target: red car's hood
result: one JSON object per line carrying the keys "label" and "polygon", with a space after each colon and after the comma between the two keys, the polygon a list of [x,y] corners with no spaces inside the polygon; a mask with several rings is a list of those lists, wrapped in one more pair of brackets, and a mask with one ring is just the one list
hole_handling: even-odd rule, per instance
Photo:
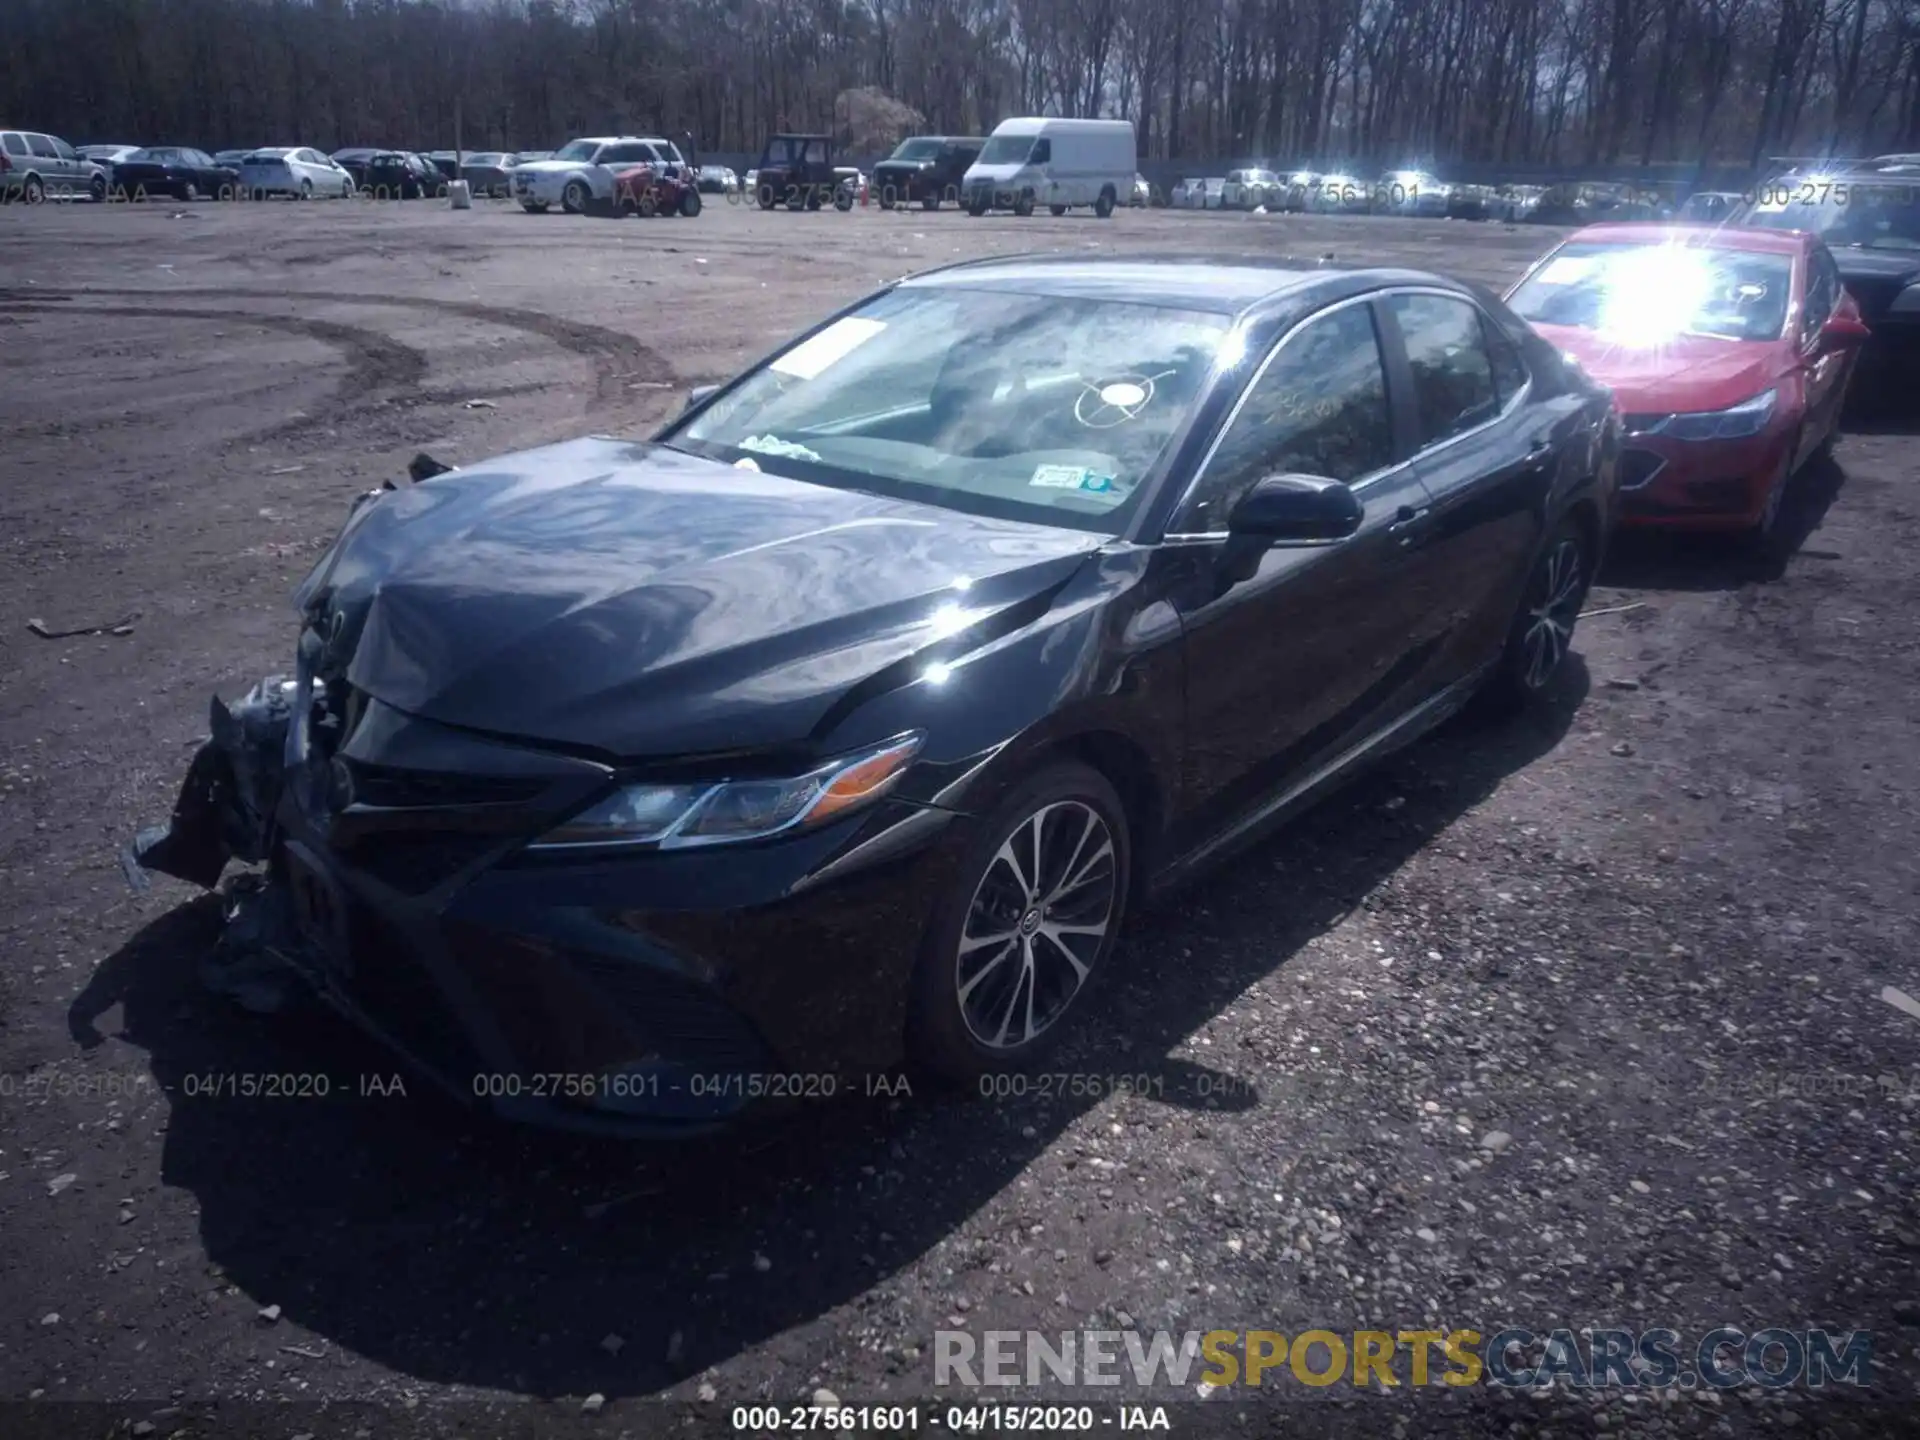
{"label": "red car's hood", "polygon": [[1695,336],[1676,336],[1652,345],[1631,345],[1579,328],[1535,324],[1534,328],[1556,348],[1572,354],[1591,377],[1614,390],[1617,407],[1625,413],[1714,411],[1746,401],[1772,385],[1790,358],[1780,341],[1738,341]]}

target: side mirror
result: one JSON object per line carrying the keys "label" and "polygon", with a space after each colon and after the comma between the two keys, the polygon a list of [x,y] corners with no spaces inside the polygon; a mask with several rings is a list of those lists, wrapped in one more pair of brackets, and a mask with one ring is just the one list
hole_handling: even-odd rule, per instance
{"label": "side mirror", "polygon": [[721,388],[717,383],[693,387],[689,392],[683,408],[683,413],[693,410],[703,403]]}
{"label": "side mirror", "polygon": [[1871,336],[1871,330],[1857,317],[1836,313],[1827,320],[1820,333],[1821,342],[1824,347],[1832,349],[1855,347],[1865,343]]}
{"label": "side mirror", "polygon": [[1262,554],[1278,545],[1311,546],[1332,543],[1356,534],[1364,518],[1364,506],[1345,483],[1325,477],[1287,472],[1263,477],[1240,499],[1229,516],[1227,542],[1221,554],[1218,578],[1221,591],[1256,574]]}
{"label": "side mirror", "polygon": [[1357,532],[1364,517],[1364,507],[1347,484],[1321,476],[1291,473],[1264,476],[1242,497],[1229,516],[1229,536],[1262,541],[1265,545],[1326,543],[1347,538]]}

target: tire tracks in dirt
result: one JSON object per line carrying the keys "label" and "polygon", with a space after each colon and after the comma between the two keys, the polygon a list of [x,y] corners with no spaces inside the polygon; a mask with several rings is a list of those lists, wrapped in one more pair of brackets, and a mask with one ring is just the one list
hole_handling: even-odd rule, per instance
{"label": "tire tracks in dirt", "polygon": [[[192,311],[167,304],[174,298],[380,308],[408,309],[457,316],[501,328],[531,333],[549,341],[565,353],[589,360],[595,372],[595,388],[587,407],[589,414],[627,400],[634,385],[670,385],[677,381],[671,364],[661,355],[625,332],[531,310],[422,296],[359,295],[345,296],[200,287],[165,290],[93,287],[64,291],[35,289],[0,289],[0,304],[11,310],[33,308],[92,314],[115,313],[87,303],[66,311],[66,303],[99,297],[137,299],[154,305],[147,315],[209,316],[241,323],[253,320],[270,323],[277,319],[314,327],[330,326],[343,337],[334,343],[353,344],[349,334],[375,338],[377,333],[325,322],[266,316],[255,310]],[[421,372],[390,381],[384,375],[381,349],[363,342],[348,351],[360,373],[379,373],[371,388],[416,382],[424,375],[425,359],[418,351]],[[390,347],[408,350],[388,337],[376,337]],[[350,398],[363,398],[369,390],[357,389]],[[307,332],[326,339],[317,329]]]}

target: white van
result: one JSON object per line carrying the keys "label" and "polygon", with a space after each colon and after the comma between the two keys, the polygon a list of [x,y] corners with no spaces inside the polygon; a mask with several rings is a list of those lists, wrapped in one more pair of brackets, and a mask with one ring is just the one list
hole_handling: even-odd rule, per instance
{"label": "white van", "polygon": [[1023,217],[1043,203],[1057,216],[1074,206],[1091,206],[1103,220],[1132,194],[1137,164],[1135,132],[1131,121],[1025,117],[1005,120],[995,129],[961,183],[962,200],[970,214],[979,216],[994,208],[1010,208]]}

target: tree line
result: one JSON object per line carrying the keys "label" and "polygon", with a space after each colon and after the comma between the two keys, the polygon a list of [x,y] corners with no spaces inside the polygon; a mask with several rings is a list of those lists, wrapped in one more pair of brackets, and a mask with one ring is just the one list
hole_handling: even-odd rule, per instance
{"label": "tree line", "polygon": [[1552,165],[1754,164],[1771,155],[1920,150],[1920,0],[467,0],[8,0],[0,58],[0,120],[84,142],[191,143],[210,148],[263,144],[453,146],[457,103],[465,148],[551,148],[574,135],[623,131],[693,136],[702,151],[756,151],[772,129],[829,130],[864,154],[909,133],[983,133],[1011,114],[1111,114],[1135,120],[1144,157]]}

